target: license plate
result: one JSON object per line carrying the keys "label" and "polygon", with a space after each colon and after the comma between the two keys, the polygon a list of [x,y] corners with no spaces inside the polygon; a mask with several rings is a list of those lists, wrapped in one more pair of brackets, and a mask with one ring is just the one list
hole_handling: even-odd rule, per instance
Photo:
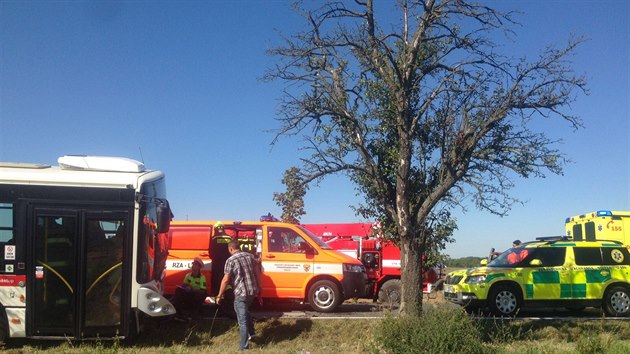
{"label": "license plate", "polygon": [[444,286],[444,292],[449,293],[454,293],[454,289],[452,285],[447,285],[449,284],[445,285]]}

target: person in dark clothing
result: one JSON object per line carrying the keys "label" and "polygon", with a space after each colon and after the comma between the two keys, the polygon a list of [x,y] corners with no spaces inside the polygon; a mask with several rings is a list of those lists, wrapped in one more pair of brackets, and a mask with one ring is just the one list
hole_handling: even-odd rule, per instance
{"label": "person in dark clothing", "polygon": [[226,234],[224,224],[219,220],[214,226],[214,235],[211,240],[209,252],[212,264],[212,269],[210,287],[210,296],[216,296],[223,277],[225,263],[230,256],[228,248],[228,243],[232,241],[232,237]]}

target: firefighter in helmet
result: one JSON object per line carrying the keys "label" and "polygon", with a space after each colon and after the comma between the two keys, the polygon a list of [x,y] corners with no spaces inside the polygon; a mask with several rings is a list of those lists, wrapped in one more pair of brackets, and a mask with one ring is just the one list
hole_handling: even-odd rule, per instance
{"label": "firefighter in helmet", "polygon": [[219,220],[214,226],[214,235],[211,240],[209,253],[212,261],[211,284],[210,282],[211,288],[210,295],[216,296],[220,286],[224,273],[224,269],[225,263],[230,256],[228,248],[228,244],[232,239],[232,237],[226,234],[224,224]]}

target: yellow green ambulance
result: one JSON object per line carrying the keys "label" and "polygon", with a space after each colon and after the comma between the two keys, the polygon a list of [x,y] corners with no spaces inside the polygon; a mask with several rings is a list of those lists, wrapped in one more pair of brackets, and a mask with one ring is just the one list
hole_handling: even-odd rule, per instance
{"label": "yellow green ambulance", "polygon": [[566,235],[575,240],[595,241],[596,240],[616,240],[621,242],[626,245],[630,245],[630,212],[624,211],[598,210],[600,211],[591,212],[566,218],[565,223],[566,231]]}
{"label": "yellow green ambulance", "polygon": [[509,249],[490,262],[482,261],[482,267],[450,272],[444,284],[444,295],[447,300],[460,305],[470,312],[487,307],[497,316],[515,316],[522,307],[563,307],[574,310],[580,310],[586,307],[601,307],[608,316],[630,316],[630,255],[627,248],[620,241],[575,241],[567,237],[548,237],[525,243],[517,247]]}

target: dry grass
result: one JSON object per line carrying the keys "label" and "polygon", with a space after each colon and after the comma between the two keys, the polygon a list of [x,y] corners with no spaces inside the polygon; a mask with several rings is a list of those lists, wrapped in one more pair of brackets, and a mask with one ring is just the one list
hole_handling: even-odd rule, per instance
{"label": "dry grass", "polygon": [[[484,320],[482,348],[493,354],[502,353],[630,353],[630,323],[625,321],[559,322],[525,321],[508,321],[492,323]],[[141,336],[132,341],[102,341],[90,342],[15,340],[4,347],[5,353],[188,353],[192,352],[207,353],[232,353],[238,350],[238,328],[233,320],[217,320],[213,325],[211,320],[185,323],[170,321],[149,323]],[[260,340],[252,346],[252,353],[316,354],[321,353],[376,353],[375,335],[381,328],[381,320],[367,319],[328,320],[306,319],[286,319],[272,318],[255,323]],[[453,308],[439,296],[426,302],[426,308]],[[428,330],[438,330],[443,332],[443,327],[437,326],[427,326]],[[450,321],[446,315],[444,324]]]}
{"label": "dry grass", "polygon": [[[45,342],[29,340],[22,340],[11,342],[4,348],[6,353],[83,353],[87,352],[98,353],[188,353],[193,352],[216,353],[229,353],[236,352],[238,348],[238,327],[233,321],[217,320],[213,327],[210,321],[191,323],[166,322],[148,327],[141,336],[132,342],[109,341],[80,343],[76,342]],[[256,323],[255,327],[260,339],[253,343],[251,353],[366,353],[365,344],[370,341],[372,331],[379,322],[375,320],[319,320],[297,319],[271,319]]]}

